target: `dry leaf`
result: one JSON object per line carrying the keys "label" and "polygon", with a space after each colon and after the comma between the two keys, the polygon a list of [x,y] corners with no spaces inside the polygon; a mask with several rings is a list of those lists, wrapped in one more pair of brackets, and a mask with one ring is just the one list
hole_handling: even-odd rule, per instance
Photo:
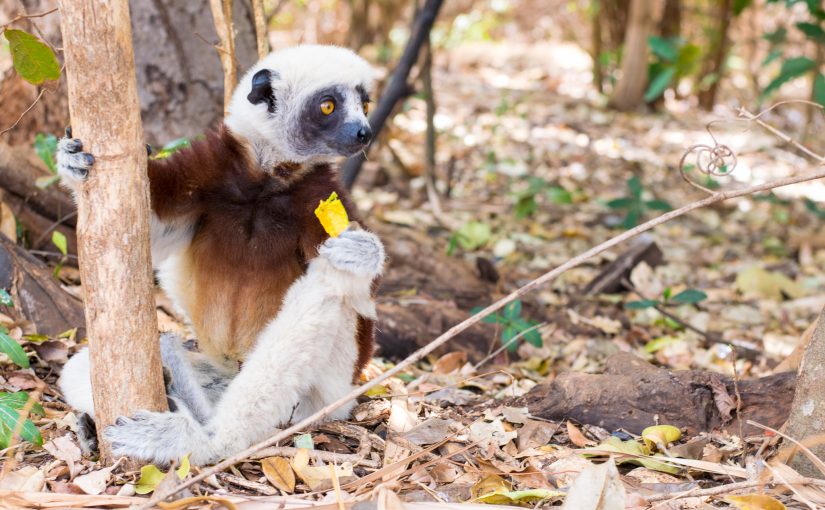
{"label": "dry leaf", "polygon": [[0,202],[0,231],[14,243],[17,243],[17,223],[12,210],[5,202]]}
{"label": "dry leaf", "polygon": [[561,510],[625,510],[625,490],[614,461],[611,457],[607,462],[597,466],[591,465],[581,472],[574,481],[568,492]]}
{"label": "dry leaf", "polygon": [[749,495],[744,495],[728,496],[724,498],[726,502],[730,503],[739,510],[786,510],[785,505],[770,496],[758,494],[751,494]]}
{"label": "dry leaf", "polygon": [[586,438],[579,428],[574,425],[573,423],[568,420],[566,425],[567,429],[568,436],[571,442],[575,445],[579,447],[584,447],[591,446],[595,444],[595,442]]}
{"label": "dry leaf", "polygon": [[53,457],[66,463],[69,469],[70,474],[70,478],[73,478],[81,468],[75,464],[80,462],[82,455],[79,446],[75,443],[70,434],[55,438],[43,445],[43,448],[50,453]]}
{"label": "dry leaf", "polygon": [[[327,490],[333,487],[332,474],[331,470],[326,466],[309,466],[309,451],[305,449],[299,449],[298,453],[292,459],[291,466],[297,476],[305,483],[309,486],[310,490],[315,491]],[[352,463],[347,462],[339,466],[335,466],[334,473],[337,477],[341,485],[354,481],[356,478],[353,473]]]}
{"label": "dry leaf", "polygon": [[467,361],[467,353],[463,351],[455,351],[444,355],[433,365],[432,373],[437,374],[447,374],[459,370]]}
{"label": "dry leaf", "polygon": [[8,474],[0,480],[0,489],[6,490],[26,492],[38,492],[42,490],[45,483],[45,474],[35,466],[24,466],[18,470]]}
{"label": "dry leaf", "polygon": [[74,479],[74,484],[87,494],[92,495],[100,495],[106,488],[110,479],[112,470],[114,466],[110,467],[98,470],[79,476]]}
{"label": "dry leaf", "polygon": [[288,460],[282,457],[268,457],[261,461],[262,471],[267,479],[273,486],[286,493],[293,493],[295,486],[295,476]]}

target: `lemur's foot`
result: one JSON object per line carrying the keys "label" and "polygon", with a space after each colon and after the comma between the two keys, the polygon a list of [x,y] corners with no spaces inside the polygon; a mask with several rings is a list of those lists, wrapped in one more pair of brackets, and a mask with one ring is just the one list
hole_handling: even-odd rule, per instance
{"label": "lemur's foot", "polygon": [[332,265],[341,270],[350,272],[357,275],[367,277],[375,277],[382,272],[385,259],[385,253],[383,245],[377,236],[367,231],[350,229],[343,232],[337,237],[332,237],[322,244],[319,250],[320,255],[328,260]]}
{"label": "lemur's foot", "polygon": [[206,448],[205,439],[193,419],[184,413],[137,411],[131,418],[121,417],[116,420],[115,424],[106,428],[104,434],[111,445],[112,452],[115,457],[124,456],[154,463],[166,465],[174,459],[178,460],[185,455],[202,453],[192,451],[196,444],[199,451]]}
{"label": "lemur's foot", "polygon": [[81,140],[72,137],[71,127],[67,127],[65,133],[65,137],[61,138],[58,144],[56,156],[58,174],[65,183],[71,185],[79,184],[86,180],[95,160],[92,154],[86,152],[82,152],[83,146]]}

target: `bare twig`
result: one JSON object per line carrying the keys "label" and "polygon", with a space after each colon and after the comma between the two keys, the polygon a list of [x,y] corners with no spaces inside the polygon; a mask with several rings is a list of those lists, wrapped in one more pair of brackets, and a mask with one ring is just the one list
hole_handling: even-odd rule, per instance
{"label": "bare twig", "polygon": [[511,293],[451,328],[428,344],[413,353],[394,367],[372,380],[353,390],[338,400],[324,407],[312,415],[285,429],[267,439],[249,447],[169,490],[157,493],[142,508],[146,508],[175,494],[241,461],[266,447],[272,446],[319,420],[326,418],[333,411],[389,378],[398,374],[422,359],[461,333],[478,323],[485,317],[499,310],[509,303],[552,281],[565,272],[580,265],[589,259],[662,224],[693,211],[727,200],[798,183],[825,178],[825,168],[818,168],[813,171],[735,190],[715,192],[709,196],[666,213],[620,234],[580,254]]}
{"label": "bare twig", "polygon": [[15,128],[27,113],[32,110],[34,106],[38,103],[41,98],[46,91],[46,88],[41,88],[40,92],[35,99],[20,115],[15,121],[12,125],[0,131],[0,137]]}
{"label": "bare twig", "polygon": [[259,58],[264,58],[269,52],[268,36],[266,19],[264,9],[263,0],[252,0],[253,13],[255,28],[257,49]]}
{"label": "bare twig", "polygon": [[215,27],[220,43],[217,47],[224,75],[224,114],[228,114],[228,109],[236,82],[236,68],[234,35],[232,19],[232,0],[210,0],[210,4]]}
{"label": "bare twig", "polygon": [[24,13],[19,14],[0,27],[0,29],[5,30],[9,26],[15,23],[24,19],[43,17],[59,10],[56,6],[55,8],[39,13],[32,14]]}
{"label": "bare twig", "polygon": [[[687,497],[704,497],[721,495],[756,487],[762,487],[776,484],[776,482],[766,482],[762,480],[746,480],[704,489],[691,489],[678,494],[667,493],[657,494],[645,497],[646,502],[666,502]],[[793,484],[800,486],[811,485],[825,487],[825,480],[810,478],[804,478]]]}

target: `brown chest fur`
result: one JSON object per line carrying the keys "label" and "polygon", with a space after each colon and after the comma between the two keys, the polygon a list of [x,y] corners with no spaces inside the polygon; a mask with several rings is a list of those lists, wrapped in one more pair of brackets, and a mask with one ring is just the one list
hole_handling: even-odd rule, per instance
{"label": "brown chest fur", "polygon": [[[319,202],[336,190],[353,220],[356,211],[329,165],[301,166],[284,164],[268,174],[249,163],[242,147],[227,131],[223,130],[168,160],[150,164],[153,209],[162,220],[169,221],[182,216],[195,223],[195,234],[179,266],[179,296],[190,317],[201,350],[211,356],[242,360],[261,331],[277,314],[286,291],[305,271],[309,260],[317,255],[317,247],[328,238],[313,212]],[[369,359],[373,345],[373,323],[360,317],[358,337],[358,374]]]}

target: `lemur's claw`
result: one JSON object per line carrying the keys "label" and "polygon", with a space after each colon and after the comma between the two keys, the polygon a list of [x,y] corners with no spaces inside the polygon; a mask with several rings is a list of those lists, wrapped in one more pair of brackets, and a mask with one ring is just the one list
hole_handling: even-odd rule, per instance
{"label": "lemur's claw", "polygon": [[341,270],[350,272],[360,276],[373,277],[379,275],[382,271],[385,259],[385,252],[382,244],[378,237],[368,231],[347,229],[337,237],[330,238],[319,248],[319,254],[328,260],[332,265]]}
{"label": "lemur's claw", "polygon": [[78,184],[86,180],[92,167],[95,163],[95,159],[93,155],[83,151],[83,144],[80,139],[72,138],[72,132],[70,126],[66,130],[66,137],[61,139],[58,143],[57,154],[57,171],[63,181],[69,184]]}

